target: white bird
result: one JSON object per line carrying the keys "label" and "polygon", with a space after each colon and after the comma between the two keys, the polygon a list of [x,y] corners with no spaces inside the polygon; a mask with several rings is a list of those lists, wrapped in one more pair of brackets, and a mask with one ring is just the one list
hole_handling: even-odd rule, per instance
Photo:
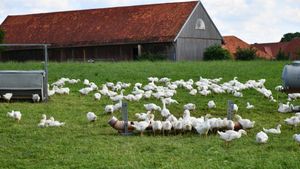
{"label": "white bird", "polygon": [[256,142],[259,143],[266,143],[268,140],[268,136],[265,132],[261,131],[262,132],[257,133],[256,138]]}
{"label": "white bird", "polygon": [[295,134],[294,133],[293,138],[300,146],[300,134]]}
{"label": "white bird", "polygon": [[254,105],[251,105],[248,101],[247,104],[246,109],[253,109],[254,107]]}
{"label": "white bird", "polygon": [[87,95],[92,91],[94,90],[90,87],[85,87],[87,88],[83,88],[78,91],[83,95]]}
{"label": "white bird", "polygon": [[197,89],[193,89],[191,90],[190,90],[189,94],[195,96],[197,93],[198,92]]}
{"label": "white bird", "polygon": [[184,105],[184,110],[195,110],[196,109],[196,105],[192,103],[187,103],[189,104]]}
{"label": "white bird", "polygon": [[161,116],[165,118],[166,118],[171,114],[169,110],[169,109],[166,108],[166,104],[164,100],[162,98],[163,107],[161,111]]}
{"label": "white bird", "polygon": [[200,93],[198,94],[204,95],[202,96],[206,96],[212,93],[211,92],[210,90],[202,90],[198,92]]}
{"label": "white bird", "polygon": [[66,124],[63,122],[61,122],[54,120],[54,117],[50,117],[50,119],[49,126],[52,127],[58,127],[63,126]]}
{"label": "white bird", "polygon": [[161,132],[163,126],[161,121],[153,121],[152,124],[152,128],[154,135],[155,135],[157,131],[160,132]]}
{"label": "white bird", "polygon": [[216,105],[214,101],[212,100],[208,102],[208,108],[211,109],[216,108]]}
{"label": "white bird", "polygon": [[237,120],[243,128],[243,129],[247,129],[252,128],[254,127],[255,121],[251,121],[248,119],[244,119],[240,116],[239,115],[235,115],[235,116]]}
{"label": "white bird", "polygon": [[37,94],[33,94],[32,97],[33,102],[35,103],[40,101],[40,96]]}
{"label": "white bird", "polygon": [[7,93],[3,95],[3,98],[7,101],[9,102],[11,99],[13,95],[12,93]]}
{"label": "white bird", "polygon": [[207,136],[208,132],[209,131],[211,126],[210,125],[210,124],[208,120],[203,121],[205,122],[199,123],[197,124],[195,128],[198,134]]}
{"label": "white bird", "polygon": [[163,120],[162,125],[163,134],[164,136],[166,131],[168,135],[171,130],[172,128],[172,123],[169,121],[164,121]]}
{"label": "white bird", "polygon": [[151,112],[152,111],[148,111],[145,113],[136,113],[135,116],[137,119],[141,120],[145,120],[149,117],[148,116]]}
{"label": "white bird", "polygon": [[179,104],[178,101],[175,100],[169,97],[167,98],[164,99],[164,100],[167,105],[174,104],[172,103]]}
{"label": "white bird", "polygon": [[114,111],[114,105],[106,105],[105,108],[105,112],[108,113],[113,113]]}
{"label": "white bird", "polygon": [[237,104],[233,104],[233,111],[236,112],[238,111],[238,108]]}
{"label": "white bird", "polygon": [[20,111],[16,111],[12,110],[11,112],[7,112],[7,116],[8,116],[12,118],[18,122],[21,120],[22,115]]}
{"label": "white bird", "polygon": [[158,111],[161,111],[161,108],[155,104],[153,103],[149,103],[151,104],[144,104],[145,109],[148,111],[156,111],[154,110]]}
{"label": "white bird", "polygon": [[278,112],[283,113],[287,113],[292,111],[292,107],[288,101],[286,104],[280,103],[279,104]]}
{"label": "white bird", "polygon": [[87,86],[87,85],[91,84],[90,83],[88,79],[84,79],[83,84]]}
{"label": "white bird", "polygon": [[235,91],[233,95],[236,97],[243,97],[243,94],[240,92]]}
{"label": "white bird", "polygon": [[276,128],[267,129],[263,128],[263,131],[266,133],[276,134],[280,134],[281,132],[280,127],[281,129],[281,124],[278,124]]}
{"label": "white bird", "polygon": [[298,115],[294,116],[290,117],[292,118],[288,118],[284,120],[286,124],[291,125],[295,127],[298,126],[299,122],[300,124],[300,116],[296,116]]}
{"label": "white bird", "polygon": [[247,135],[247,132],[245,130],[241,129],[239,131],[229,130],[228,130],[224,132],[217,131],[217,132],[220,136],[220,138],[226,142],[227,143],[228,143],[233,140],[236,139],[240,138],[243,135],[241,134]]}
{"label": "white bird", "polygon": [[134,122],[132,123],[135,123],[131,126],[135,128],[135,130],[139,131],[141,136],[143,136],[143,133],[149,125],[150,123],[147,119],[146,121]]}
{"label": "white bird", "polygon": [[94,96],[95,100],[100,100],[101,98],[101,94],[99,93],[95,93]]}
{"label": "white bird", "polygon": [[89,122],[95,122],[97,118],[97,117],[94,112],[88,112],[87,115],[86,115]]}
{"label": "white bird", "polygon": [[43,114],[42,116],[42,120],[41,118],[39,125],[38,123],[38,127],[45,128],[43,127],[48,127],[48,124],[46,122],[47,119],[45,114]]}

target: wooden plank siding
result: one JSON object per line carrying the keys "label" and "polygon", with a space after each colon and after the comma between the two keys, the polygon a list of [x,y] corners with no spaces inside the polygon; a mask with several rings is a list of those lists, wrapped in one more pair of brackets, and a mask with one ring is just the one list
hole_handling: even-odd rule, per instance
{"label": "wooden plank siding", "polygon": [[[206,48],[208,47],[216,44],[221,45],[222,41],[222,37],[218,30],[209,16],[202,4],[199,2],[181,30],[177,36],[175,40],[176,42],[176,60],[202,60],[203,58],[203,54]],[[198,19],[202,19],[204,21],[205,25],[205,29],[203,30],[199,29],[195,29],[196,25],[196,23]]]}

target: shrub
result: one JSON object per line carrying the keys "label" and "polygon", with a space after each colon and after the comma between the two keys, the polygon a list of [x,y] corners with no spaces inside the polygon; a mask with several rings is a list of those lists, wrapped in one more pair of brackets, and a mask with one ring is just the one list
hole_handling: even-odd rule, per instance
{"label": "shrub", "polygon": [[236,52],[235,55],[236,60],[255,60],[253,59],[257,58],[257,53],[256,55],[257,50],[251,47],[249,48],[242,48],[238,47]]}
{"label": "shrub", "polygon": [[290,58],[286,55],[285,54],[281,49],[280,47],[280,50],[278,52],[276,56],[276,60],[287,60]]}
{"label": "shrub", "polygon": [[205,50],[204,54],[204,58],[202,59],[207,60],[223,60],[230,59],[230,54],[228,50],[224,49],[219,45],[215,45],[210,47],[209,47]]}
{"label": "shrub", "polygon": [[145,52],[146,53],[142,53],[142,55],[137,57],[137,60],[141,61],[145,60],[152,61],[157,61],[166,60],[166,57],[162,54],[157,53]]}

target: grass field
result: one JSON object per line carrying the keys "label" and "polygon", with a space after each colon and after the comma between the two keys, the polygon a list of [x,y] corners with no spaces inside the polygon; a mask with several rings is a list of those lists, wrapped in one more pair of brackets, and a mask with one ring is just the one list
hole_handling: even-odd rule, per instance
{"label": "grass field", "polygon": [[[180,89],[174,98],[179,101],[180,105],[171,105],[169,108],[172,113],[178,116],[182,116],[182,107],[185,103],[192,102],[197,105],[197,110],[191,114],[198,117],[209,113],[217,117],[226,117],[227,100],[232,99],[239,107],[239,113],[242,117],[257,121],[255,127],[248,131],[248,135],[232,142],[228,149],[218,135],[210,135],[206,139],[196,134],[162,136],[153,136],[149,135],[124,137],[119,135],[107,123],[111,116],[103,114],[104,106],[112,103],[108,98],[104,97],[99,101],[95,101],[92,94],[84,97],[79,94],[78,90],[83,87],[82,83],[74,85],[66,85],[72,89],[70,95],[64,96],[56,95],[47,103],[34,104],[27,102],[0,103],[0,168],[92,168],[113,168],[117,169],[126,168],[210,168],[299,168],[300,164],[299,158],[300,148],[292,139],[293,134],[300,133],[300,128],[292,129],[288,126],[284,125],[283,120],[293,114],[281,114],[277,113],[278,103],[271,102],[253,89],[243,91],[244,97],[239,99],[229,94],[202,96],[190,96],[186,90]],[[99,85],[108,81],[116,82],[120,81],[133,83],[138,82],[146,83],[148,76],[169,77],[173,80],[190,79],[198,80],[200,76],[210,78],[223,77],[223,81],[228,81],[237,76],[239,81],[244,82],[251,79],[258,80],[262,78],[266,79],[266,88],[271,89],[275,98],[285,103],[287,98],[286,94],[275,92],[274,87],[281,84],[281,74],[283,67],[287,62],[256,61],[248,62],[220,61],[216,62],[132,62],[87,64],[83,63],[49,63],[49,82],[53,82],[62,77],[77,78],[82,80],[86,78]],[[283,124],[281,135],[269,135],[269,142],[264,145],[255,144],[255,134],[263,129],[261,127],[272,128],[278,123]],[[66,123],[65,127],[57,128],[38,128],[37,126],[42,114],[46,114]],[[30,62],[25,64],[19,63],[0,63],[0,70],[11,69],[38,69],[42,66],[38,63]],[[133,114],[145,111],[142,104],[151,102],[160,103],[156,100],[143,100],[139,102],[129,102],[130,119],[135,119]],[[23,114],[22,119],[19,124],[8,118],[5,113],[12,110],[20,110]],[[89,124],[86,119],[86,114],[89,110],[97,113],[99,120],[94,124]],[[208,110],[207,102],[212,99],[217,103],[217,109]],[[245,109],[247,100],[256,106],[254,110]],[[120,113],[116,113],[116,117],[121,117]],[[300,104],[298,100],[294,104]]]}

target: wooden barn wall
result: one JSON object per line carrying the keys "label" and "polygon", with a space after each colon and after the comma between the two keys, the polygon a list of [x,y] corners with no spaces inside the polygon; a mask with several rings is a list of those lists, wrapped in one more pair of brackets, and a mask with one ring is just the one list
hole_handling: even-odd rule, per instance
{"label": "wooden barn wall", "polygon": [[203,58],[203,54],[206,48],[208,47],[216,44],[221,45],[221,41],[219,40],[208,40],[198,39],[182,38],[178,38],[177,43],[176,59],[179,60],[202,60]]}
{"label": "wooden barn wall", "polygon": [[[205,9],[201,3],[198,3],[197,7],[195,8],[193,13],[182,29],[177,38],[176,43],[176,59],[179,60],[202,60],[203,58],[203,53],[206,48],[210,46],[216,44],[220,44],[221,46],[222,41],[222,37],[218,30],[212,21]],[[196,23],[199,18],[203,20],[205,24],[205,28],[204,30],[196,29]]]}
{"label": "wooden barn wall", "polygon": [[[137,54],[138,46],[137,44],[127,45],[102,46],[87,47],[65,48],[50,48],[48,51],[49,60],[52,61],[62,62],[63,61],[87,61],[91,59],[93,60],[106,61],[134,60],[134,55]],[[40,49],[36,50],[17,50],[5,51],[2,55],[1,61],[9,61],[13,60],[16,61],[39,60],[44,60],[44,51]],[[175,51],[173,43],[158,43],[156,44],[141,44],[142,49],[142,53],[149,52],[157,54],[162,54],[169,59],[173,59]]]}

